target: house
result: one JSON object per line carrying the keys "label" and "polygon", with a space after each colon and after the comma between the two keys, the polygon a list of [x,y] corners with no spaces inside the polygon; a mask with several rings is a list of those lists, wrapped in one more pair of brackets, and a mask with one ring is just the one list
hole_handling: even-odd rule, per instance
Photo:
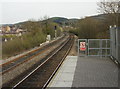
{"label": "house", "polygon": [[3,33],[8,32],[12,31],[11,30],[10,26],[3,26],[2,25],[1,30]]}
{"label": "house", "polygon": [[22,33],[23,31],[23,30],[18,28],[16,31],[16,33]]}
{"label": "house", "polygon": [[11,30],[10,26],[6,26],[6,30],[5,28],[6,32],[10,32]]}

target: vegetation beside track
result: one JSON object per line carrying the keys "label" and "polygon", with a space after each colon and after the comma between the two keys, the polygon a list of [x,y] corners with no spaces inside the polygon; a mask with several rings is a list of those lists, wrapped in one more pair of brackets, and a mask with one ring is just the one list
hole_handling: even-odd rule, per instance
{"label": "vegetation beside track", "polygon": [[92,38],[97,39],[102,39],[109,38],[108,32],[109,34],[109,29],[107,25],[104,24],[104,22],[97,19],[95,19],[91,17],[88,17],[78,20],[78,22],[77,22],[75,27],[74,28],[69,30],[70,33],[74,33],[76,35],[81,39],[89,39],[87,38],[92,39],[94,39]]}
{"label": "vegetation beside track", "polygon": [[[46,37],[47,35],[51,35],[51,39],[53,39],[55,36],[54,26],[57,26],[58,27],[57,30],[57,36],[60,36],[61,35],[61,31],[59,27],[58,24],[51,22],[47,22],[47,26],[46,23],[42,22],[29,21],[23,24],[22,25],[23,29],[27,29],[27,32],[21,36],[17,37],[18,36],[12,36],[13,39],[6,42],[3,42],[2,45],[2,59],[8,58],[9,57],[20,53],[24,51],[34,47],[37,46],[38,46],[42,43],[46,41]],[[12,37],[10,36],[2,36],[5,37]]]}

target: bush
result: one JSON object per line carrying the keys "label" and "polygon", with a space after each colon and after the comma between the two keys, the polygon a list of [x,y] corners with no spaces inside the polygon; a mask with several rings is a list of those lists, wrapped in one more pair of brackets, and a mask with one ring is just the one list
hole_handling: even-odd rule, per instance
{"label": "bush", "polygon": [[13,56],[11,55],[15,55],[23,51],[34,47],[39,45],[41,43],[45,41],[46,39],[46,34],[45,36],[42,32],[38,32],[34,35],[30,33],[31,34],[27,34],[23,36],[20,38],[16,38],[13,40],[7,42],[3,42],[2,47],[2,53],[3,55],[2,56],[3,58]]}

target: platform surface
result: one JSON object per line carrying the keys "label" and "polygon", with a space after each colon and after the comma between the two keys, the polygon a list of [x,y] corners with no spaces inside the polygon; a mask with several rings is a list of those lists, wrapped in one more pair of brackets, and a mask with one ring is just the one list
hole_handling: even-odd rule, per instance
{"label": "platform surface", "polygon": [[118,68],[116,64],[108,58],[92,57],[79,57],[77,63],[76,71],[75,72],[74,79],[72,85],[72,87],[118,87]]}
{"label": "platform surface", "polygon": [[55,76],[51,82],[48,86],[49,87],[72,87],[72,84],[74,76],[76,66],[77,62],[77,56],[67,56],[67,57],[60,68]]}
{"label": "platform surface", "polygon": [[68,88],[73,87],[112,87],[110,88],[114,87],[118,87],[118,68],[116,64],[108,58],[92,57],[79,57],[79,58],[76,56],[67,56],[66,60],[65,60],[57,73],[48,86],[49,87],[70,87]]}

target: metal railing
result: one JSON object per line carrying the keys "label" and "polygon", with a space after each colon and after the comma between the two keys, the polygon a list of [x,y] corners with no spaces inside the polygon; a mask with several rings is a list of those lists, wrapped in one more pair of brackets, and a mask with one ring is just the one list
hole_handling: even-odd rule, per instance
{"label": "metal railing", "polygon": [[[78,39],[78,56],[110,56],[116,60],[120,63],[120,28],[117,28],[115,25],[114,27],[110,27],[110,39]],[[85,44],[86,50],[82,51],[84,50],[80,50],[80,42],[85,42]]]}
{"label": "metal railing", "polygon": [[110,39],[88,39],[88,56],[110,56]]}
{"label": "metal railing", "polygon": [[[110,56],[110,39],[78,39],[78,55],[81,56],[100,56],[102,57],[105,56],[103,57]],[[81,42],[85,42],[85,50],[81,50],[80,45]]]}

